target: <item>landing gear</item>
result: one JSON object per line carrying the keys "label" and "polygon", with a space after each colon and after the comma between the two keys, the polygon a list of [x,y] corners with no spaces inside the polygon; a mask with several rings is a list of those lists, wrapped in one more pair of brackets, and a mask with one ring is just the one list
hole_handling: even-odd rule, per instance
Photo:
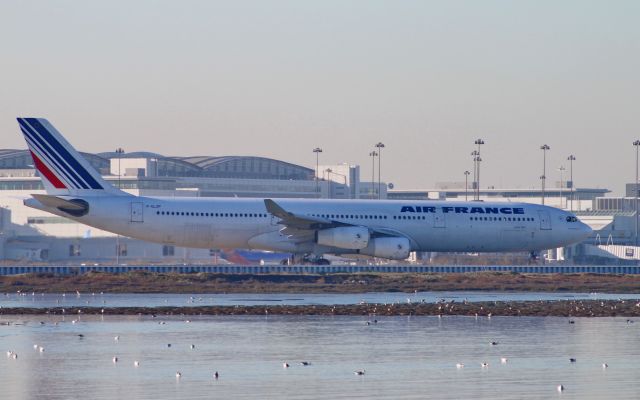
{"label": "landing gear", "polygon": [[330,265],[330,261],[320,256],[312,255],[305,255],[302,260],[303,264],[308,265]]}
{"label": "landing gear", "polygon": [[331,263],[330,261],[324,258],[313,255],[306,254],[308,255],[291,255],[291,257],[284,259],[279,263],[282,265],[330,265]]}

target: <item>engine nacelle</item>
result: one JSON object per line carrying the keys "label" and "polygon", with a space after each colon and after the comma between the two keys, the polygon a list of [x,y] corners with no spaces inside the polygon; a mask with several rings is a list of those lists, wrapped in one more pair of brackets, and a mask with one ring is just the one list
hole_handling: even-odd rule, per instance
{"label": "engine nacelle", "polygon": [[407,238],[397,237],[378,237],[369,241],[369,245],[367,247],[360,250],[360,254],[389,259],[402,260],[408,258],[410,251],[410,243]]}
{"label": "engine nacelle", "polygon": [[353,249],[357,250],[366,248],[369,243],[369,230],[364,227],[339,227],[317,231],[317,243],[321,245],[346,249]]}

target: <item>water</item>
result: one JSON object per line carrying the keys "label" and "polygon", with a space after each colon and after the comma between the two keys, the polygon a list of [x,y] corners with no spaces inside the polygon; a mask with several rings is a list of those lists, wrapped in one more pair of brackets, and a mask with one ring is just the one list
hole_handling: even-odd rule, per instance
{"label": "water", "polygon": [[[491,319],[466,317],[383,317],[378,324],[365,325],[366,317],[324,316],[217,316],[195,317],[188,323],[178,317],[84,316],[75,324],[56,316],[13,317],[0,315],[0,323],[11,321],[20,325],[0,325],[0,350],[14,350],[20,355],[16,361],[0,354],[0,399],[103,399],[124,398],[147,399],[171,398],[298,399],[418,399],[428,398],[449,399],[472,398],[509,399],[635,399],[640,398],[640,321],[629,325],[624,318],[575,318],[575,324],[569,324],[566,318],[546,317],[495,317]],[[32,348],[36,343],[46,347],[42,354]],[[366,369],[365,376],[355,376],[353,370]],[[561,395],[555,389],[560,383],[567,388]],[[305,368],[297,363],[304,360],[313,363]],[[285,359],[292,365],[287,370],[281,366]],[[220,371],[220,380],[211,378],[214,371]],[[500,357],[508,357],[508,364],[500,364]],[[462,370],[455,367],[458,361],[466,364]],[[112,364],[112,356],[119,356],[118,364]],[[182,379],[174,377],[177,370],[182,371]],[[479,367],[484,360],[490,364],[488,368]],[[570,356],[578,359],[576,363],[569,363]],[[139,367],[132,366],[135,359],[141,363]],[[601,368],[605,361],[610,368]]]}
{"label": "water", "polygon": [[156,307],[167,306],[180,307],[185,306],[282,305],[328,305],[357,304],[362,301],[369,303],[406,303],[408,298],[413,302],[425,301],[433,302],[443,299],[461,301],[465,299],[470,302],[493,301],[580,300],[596,300],[639,299],[640,294],[574,293],[505,292],[474,292],[452,291],[448,292],[389,293],[331,294],[165,294],[82,294],[78,297],[75,293],[59,294],[19,294],[13,293],[0,296],[0,308],[15,307],[32,307],[36,308],[89,306],[96,307]]}

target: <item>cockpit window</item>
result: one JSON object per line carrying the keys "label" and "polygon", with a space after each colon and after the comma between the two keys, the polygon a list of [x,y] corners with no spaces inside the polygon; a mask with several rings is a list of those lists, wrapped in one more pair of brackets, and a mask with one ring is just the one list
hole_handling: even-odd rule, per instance
{"label": "cockpit window", "polygon": [[573,216],[567,216],[566,219],[567,222],[576,222],[578,221],[577,217]]}

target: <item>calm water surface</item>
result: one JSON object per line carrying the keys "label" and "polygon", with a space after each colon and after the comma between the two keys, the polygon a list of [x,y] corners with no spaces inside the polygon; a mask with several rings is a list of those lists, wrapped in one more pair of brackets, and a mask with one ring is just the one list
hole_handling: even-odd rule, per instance
{"label": "calm water surface", "polygon": [[[471,317],[385,317],[367,327],[365,317],[320,316],[212,316],[192,318],[189,323],[179,318],[123,317],[83,317],[76,323],[56,317],[22,317],[0,316],[0,323],[13,323],[0,326],[0,399],[147,399],[182,398],[266,399],[271,398],[320,399],[374,398],[393,399],[462,399],[477,398],[500,399],[640,399],[640,321],[628,324],[625,318],[576,318],[573,325],[566,318],[516,317],[475,318]],[[17,361],[4,356],[6,349],[18,353]],[[560,383],[567,388],[560,396],[555,389]],[[42,345],[46,350],[41,353],[33,349],[34,344]],[[356,376],[352,371],[366,369],[365,376]],[[220,371],[220,380],[211,378],[214,371]],[[311,362],[310,367],[298,365],[302,360]],[[287,370],[281,366],[284,360],[292,365]],[[500,364],[500,357],[508,357],[508,364]],[[456,369],[457,362],[465,363],[464,369]],[[175,378],[176,371],[182,371],[182,379]],[[489,368],[481,368],[481,362],[489,362]],[[121,360],[116,364],[111,361],[115,355]],[[577,358],[577,363],[569,363],[569,357]],[[606,361],[610,368],[601,368]]]}
{"label": "calm water surface", "polygon": [[0,307],[48,307],[67,306],[124,307],[197,306],[220,305],[274,305],[278,304],[295,305],[321,305],[356,304],[362,301],[370,303],[418,302],[422,301],[433,302],[443,299],[460,301],[465,300],[472,302],[489,301],[563,300],[572,299],[614,300],[619,299],[639,299],[640,294],[576,293],[504,292],[470,292],[458,291],[453,292],[383,293],[337,294],[187,294],[115,294],[85,293],[78,296],[74,293],[58,294],[27,293],[23,294],[11,293],[0,295]]}

